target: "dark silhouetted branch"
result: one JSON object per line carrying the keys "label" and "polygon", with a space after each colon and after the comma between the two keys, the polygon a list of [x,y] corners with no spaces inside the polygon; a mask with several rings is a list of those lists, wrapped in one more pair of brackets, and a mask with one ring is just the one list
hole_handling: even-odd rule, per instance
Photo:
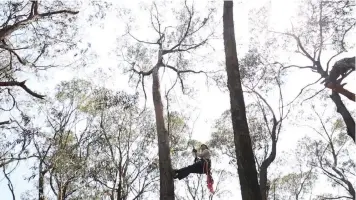
{"label": "dark silhouetted branch", "polygon": [[22,27],[28,24],[29,24],[37,19],[47,17],[54,15],[61,14],[70,14],[74,15],[79,13],[79,11],[63,10],[49,12],[43,13],[38,13],[38,1],[32,1],[31,11],[29,15],[26,19],[19,21],[11,25],[4,26],[4,28],[0,29],[0,40],[2,40],[4,39],[12,33]]}
{"label": "dark silhouetted branch", "polygon": [[26,92],[35,97],[40,99],[44,99],[45,96],[43,95],[38,94],[29,89],[25,84],[26,81],[19,82],[15,81],[11,81],[7,82],[0,82],[0,87],[5,87],[18,86],[25,90]]}

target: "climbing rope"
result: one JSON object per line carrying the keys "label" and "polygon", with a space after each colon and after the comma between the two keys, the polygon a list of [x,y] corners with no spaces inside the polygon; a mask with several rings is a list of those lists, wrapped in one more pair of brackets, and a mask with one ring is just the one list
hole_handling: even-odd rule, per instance
{"label": "climbing rope", "polygon": [[208,161],[204,160],[203,169],[203,173],[205,168],[205,173],[207,176],[207,186],[210,192],[210,193],[214,194],[213,183],[214,183],[213,179],[211,175],[211,172],[209,168]]}

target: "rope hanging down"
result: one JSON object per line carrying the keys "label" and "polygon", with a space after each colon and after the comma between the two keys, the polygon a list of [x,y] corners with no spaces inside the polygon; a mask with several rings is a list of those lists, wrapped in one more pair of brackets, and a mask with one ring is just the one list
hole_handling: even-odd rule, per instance
{"label": "rope hanging down", "polygon": [[[210,192],[210,193],[214,194],[214,192],[213,185],[214,181],[211,175],[211,169],[209,167],[208,161],[204,159],[201,159],[204,161],[203,168],[203,173],[204,171],[207,177],[207,186]],[[193,145],[193,151],[195,155],[194,162],[195,163],[199,161],[198,157],[197,156],[197,151],[194,147]]]}

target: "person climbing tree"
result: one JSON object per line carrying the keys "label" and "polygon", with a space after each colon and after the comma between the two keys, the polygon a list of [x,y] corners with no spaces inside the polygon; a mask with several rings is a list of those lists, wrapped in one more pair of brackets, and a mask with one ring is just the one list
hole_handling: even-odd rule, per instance
{"label": "person climbing tree", "polygon": [[180,180],[186,178],[190,173],[205,174],[210,173],[211,163],[210,156],[210,152],[207,146],[208,145],[202,144],[200,147],[200,152],[196,152],[198,151],[195,149],[193,149],[193,153],[195,153],[195,157],[194,164],[188,166],[177,170],[174,170],[174,179],[178,179],[177,178]]}
{"label": "person climbing tree", "polygon": [[210,192],[214,194],[213,185],[213,180],[211,174],[211,163],[210,156],[211,158],[210,152],[207,146],[208,145],[203,144],[200,146],[200,150],[199,154],[195,148],[194,147],[193,152],[195,155],[194,164],[188,166],[180,169],[178,170],[174,170],[174,179],[178,179],[180,180],[185,178],[191,173],[202,174],[206,174],[207,176],[207,186]]}

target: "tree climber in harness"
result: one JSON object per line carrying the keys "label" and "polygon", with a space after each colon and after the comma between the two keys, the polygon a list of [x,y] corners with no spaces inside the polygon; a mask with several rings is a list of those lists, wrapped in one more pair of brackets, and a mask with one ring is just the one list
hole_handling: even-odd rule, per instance
{"label": "tree climber in harness", "polygon": [[178,179],[180,180],[185,178],[191,173],[202,174],[206,174],[207,176],[207,181],[208,187],[211,193],[213,193],[213,187],[212,189],[213,181],[211,174],[211,163],[210,156],[211,158],[210,152],[207,146],[208,145],[202,144],[200,147],[200,152],[198,153],[196,149],[193,149],[193,154],[194,152],[195,156],[194,164],[188,166],[177,170],[174,170],[174,179]]}

